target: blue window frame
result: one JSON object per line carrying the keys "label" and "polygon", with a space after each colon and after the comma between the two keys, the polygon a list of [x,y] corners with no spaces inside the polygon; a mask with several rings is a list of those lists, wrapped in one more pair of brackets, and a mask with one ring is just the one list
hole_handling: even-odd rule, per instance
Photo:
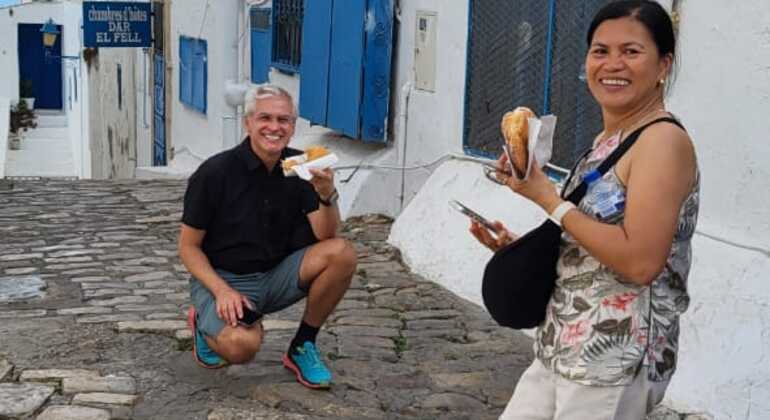
{"label": "blue window frame", "polygon": [[272,39],[271,9],[267,8],[262,8],[254,7],[250,9],[251,52],[251,81],[254,83],[263,83],[268,81],[269,69],[271,63]]}
{"label": "blue window frame", "polygon": [[180,36],[179,58],[180,60],[180,101],[191,108],[205,114],[207,107],[207,42],[204,40],[184,36]]}
{"label": "blue window frame", "polygon": [[302,29],[303,24],[304,10],[303,0],[273,0],[273,26],[272,49],[272,65],[278,69],[294,73],[298,72],[301,59]]}

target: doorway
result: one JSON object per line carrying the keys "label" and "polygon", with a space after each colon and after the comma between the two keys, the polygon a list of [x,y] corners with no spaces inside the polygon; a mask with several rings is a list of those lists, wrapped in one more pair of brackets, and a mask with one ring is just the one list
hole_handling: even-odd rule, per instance
{"label": "doorway", "polygon": [[[42,24],[18,24],[18,43],[20,95],[29,93],[21,91],[30,89],[35,101],[35,109],[63,110],[63,88],[61,55],[61,43],[62,35],[58,36],[54,45],[46,51],[42,41],[43,37],[41,32]],[[57,30],[62,34],[62,25],[56,25]]]}

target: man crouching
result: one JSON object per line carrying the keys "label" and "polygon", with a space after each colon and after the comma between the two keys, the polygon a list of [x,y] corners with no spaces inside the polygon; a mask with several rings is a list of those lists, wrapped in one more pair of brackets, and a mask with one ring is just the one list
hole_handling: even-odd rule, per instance
{"label": "man crouching", "polygon": [[191,275],[191,307],[188,314],[188,321],[193,332],[193,356],[203,367],[216,368],[231,363],[248,363],[259,350],[264,334],[260,319],[262,315],[282,310],[307,296],[302,323],[283,358],[283,364],[295,373],[299,382],[311,388],[329,388],[332,374],[324,363],[315,343],[317,332],[348,289],[356,264],[356,254],[351,244],[335,235],[340,221],[332,170],[311,170],[314,176],[309,182],[296,177],[284,177],[280,160],[303,153],[287,146],[295,130],[296,110],[289,92],[276,86],[260,85],[246,93],[244,123],[248,136],[241,144],[207,159],[190,178],[186,192],[179,242],[180,258]]}

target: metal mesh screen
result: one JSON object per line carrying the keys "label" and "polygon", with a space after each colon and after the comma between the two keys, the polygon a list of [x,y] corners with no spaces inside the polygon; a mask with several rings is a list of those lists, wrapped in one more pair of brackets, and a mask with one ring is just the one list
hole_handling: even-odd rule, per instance
{"label": "metal mesh screen", "polygon": [[273,35],[273,60],[274,64],[284,65],[287,69],[297,70],[301,60],[301,42],[304,8],[302,0],[273,0],[274,21],[275,25]]}
{"label": "metal mesh screen", "polygon": [[[589,146],[601,127],[601,115],[598,107],[588,91],[586,83],[580,79],[586,50],[585,34],[591,19],[597,10],[611,0],[556,1],[550,50],[548,43],[548,30],[551,19],[548,1],[508,0],[473,0],[471,4],[465,119],[465,145],[471,152],[494,157],[499,156],[502,139],[499,126],[502,115],[517,106],[528,106],[538,114],[553,113],[558,117],[553,156],[551,162],[562,167],[569,167],[582,151]],[[550,83],[546,90],[546,63],[549,59]],[[544,103],[547,91],[548,104]]]}
{"label": "metal mesh screen", "polygon": [[537,112],[543,107],[543,88],[546,44],[548,19],[548,9],[539,2],[524,0],[476,0],[471,2],[471,30],[469,36],[469,45],[466,94],[465,145],[475,152],[491,156],[500,155],[502,140],[499,125],[503,114],[518,105],[528,106]]}
{"label": "metal mesh screen", "polygon": [[587,48],[585,37],[590,22],[594,15],[609,0],[583,0],[578,2],[566,1],[557,2],[553,40],[550,94],[550,113],[558,116],[557,126],[551,163],[569,169],[577,157],[590,146],[595,136],[601,129],[601,114],[599,106],[591,96],[586,82],[580,78],[584,75],[584,64]]}

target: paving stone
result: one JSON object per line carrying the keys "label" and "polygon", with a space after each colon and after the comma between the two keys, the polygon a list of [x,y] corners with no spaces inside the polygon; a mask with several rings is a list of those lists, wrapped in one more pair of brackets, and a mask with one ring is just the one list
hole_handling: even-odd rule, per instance
{"label": "paving stone", "polygon": [[154,271],[150,272],[128,276],[124,280],[127,282],[142,282],[162,279],[173,276],[170,272],[166,271]]}
{"label": "paving stone", "polygon": [[95,249],[77,249],[73,250],[69,250],[54,252],[47,255],[50,258],[71,257],[78,256],[99,254],[103,254],[104,252],[103,250]]}
{"label": "paving stone", "polygon": [[120,247],[121,245],[120,243],[114,242],[100,242],[98,243],[90,243],[89,246],[95,248],[109,248]]}
{"label": "paving stone", "polygon": [[112,299],[100,300],[89,300],[88,303],[89,305],[98,306],[114,306],[123,304],[127,304],[142,303],[147,302],[147,298],[142,296],[124,296],[122,297],[117,297]]}
{"label": "paving stone", "polygon": [[72,257],[50,258],[44,258],[43,261],[47,263],[83,263],[92,262],[93,258],[89,256],[80,256],[76,257]]}
{"label": "paving stone", "polygon": [[145,320],[159,320],[180,319],[185,318],[185,314],[181,312],[177,313],[173,313],[169,312],[170,313],[154,313],[145,315]]}
{"label": "paving stone", "polygon": [[286,330],[296,330],[299,326],[299,322],[295,321],[284,320],[274,319],[265,319],[262,321],[265,331]]}
{"label": "paving stone", "polygon": [[49,406],[38,416],[36,420],[110,420],[111,416],[110,412],[108,410],[97,408],[72,405],[68,406],[64,405]]}
{"label": "paving stone", "polygon": [[77,308],[69,308],[59,309],[56,311],[58,315],[75,315],[98,314],[105,314],[113,312],[111,308],[103,307],[79,307]]}
{"label": "paving stone", "polygon": [[25,318],[42,317],[46,315],[47,311],[44,309],[38,309],[36,310],[24,310],[8,311],[0,312],[0,319],[17,318]]}
{"label": "paving stone", "polygon": [[82,393],[74,395],[72,402],[76,404],[88,405],[93,404],[116,405],[126,405],[130,406],[135,404],[139,398],[137,395],[133,395],[110,393],[94,392],[92,393]]}
{"label": "paving stone", "polygon": [[464,373],[431,373],[430,378],[437,387],[442,388],[456,389],[459,388],[471,388],[482,387],[486,384],[490,383],[492,379],[488,372],[466,372]]}
{"label": "paving stone", "polygon": [[77,269],[98,267],[102,267],[105,265],[100,262],[88,262],[84,263],[76,263],[58,264],[54,264],[46,265],[44,269],[54,271],[59,271]]}
{"label": "paving stone", "polygon": [[90,316],[81,316],[77,317],[76,322],[80,324],[107,323],[108,322],[133,322],[142,320],[139,315],[132,313],[123,313],[119,314],[102,315]]}
{"label": "paving stone", "polygon": [[22,275],[27,274],[34,273],[38,271],[38,268],[34,267],[21,267],[19,268],[10,268],[5,270],[5,274],[10,275]]}
{"label": "paving stone", "polygon": [[441,393],[428,396],[424,401],[420,402],[420,406],[424,408],[456,411],[481,412],[485,410],[485,405],[480,401],[467,395],[454,393]]}
{"label": "paving stone", "polygon": [[29,276],[0,277],[0,303],[4,303],[24,301],[37,297],[42,296],[43,292],[47,287],[47,283],[38,275],[32,275]]}
{"label": "paving stone", "polygon": [[399,330],[396,328],[372,327],[360,326],[346,326],[342,325],[338,326],[329,327],[328,330],[336,335],[355,336],[366,336],[389,337],[395,337],[399,336]]}
{"label": "paving stone", "polygon": [[118,305],[114,307],[115,310],[123,312],[166,312],[179,310],[176,304],[164,303],[162,304],[136,304]]}
{"label": "paving stone", "polygon": [[170,301],[177,301],[175,302],[184,301],[189,301],[190,299],[190,294],[187,292],[182,292],[178,293],[174,293],[165,295],[165,298]]}
{"label": "paving stone", "polygon": [[120,289],[110,288],[105,289],[99,289],[83,290],[83,297],[87,299],[95,298],[100,297],[111,297],[123,295],[132,295],[132,291],[130,289],[118,288]]}
{"label": "paving stone", "polygon": [[43,253],[27,253],[25,254],[12,254],[0,255],[0,261],[6,262],[13,261],[28,260],[32,259],[43,258]]}
{"label": "paving stone", "polygon": [[218,408],[211,412],[206,419],[211,420],[307,420],[313,418],[308,416],[269,409],[243,410],[224,408]]}
{"label": "paving stone", "polygon": [[186,289],[189,285],[189,281],[185,280],[175,280],[175,278],[169,278],[165,280],[160,280],[150,281],[143,284],[143,287],[152,289],[159,288],[163,288]]}
{"label": "paving stone", "polygon": [[6,381],[11,379],[11,374],[13,373],[14,367],[9,361],[4,359],[0,359],[0,382]]}
{"label": "paving stone", "polygon": [[55,391],[54,387],[42,384],[24,383],[0,383],[0,418],[18,418],[30,415],[39,409]]}
{"label": "paving stone", "polygon": [[134,378],[122,376],[106,376],[102,377],[67,377],[62,379],[62,392],[66,394],[71,394],[95,392],[117,393],[124,394],[135,394],[136,390],[136,386]]}
{"label": "paving stone", "polygon": [[338,325],[363,326],[384,327],[396,328],[397,329],[403,328],[403,324],[400,320],[391,318],[371,317],[342,317],[335,319],[334,323]]}
{"label": "paving stone", "polygon": [[183,329],[187,327],[186,321],[167,320],[158,320],[154,321],[148,321],[118,322],[117,327],[118,332],[123,333],[167,333],[172,336],[176,330]]}
{"label": "paving stone", "polygon": [[401,318],[407,321],[412,321],[422,319],[447,319],[454,318],[462,314],[455,310],[449,309],[451,310],[431,310],[411,311],[407,311],[400,314]]}
{"label": "paving stone", "polygon": [[80,369],[33,369],[31,370],[24,370],[19,377],[19,381],[24,382],[33,382],[46,383],[60,388],[63,379],[69,377],[99,377],[99,372],[94,370]]}
{"label": "paving stone", "polygon": [[158,289],[145,288],[141,289],[133,290],[133,294],[141,296],[158,295],[162,295],[174,293],[176,291],[173,289]]}
{"label": "paving stone", "polygon": [[86,276],[84,277],[75,277],[70,279],[71,281],[76,282],[106,282],[110,280],[110,277],[102,276]]}

